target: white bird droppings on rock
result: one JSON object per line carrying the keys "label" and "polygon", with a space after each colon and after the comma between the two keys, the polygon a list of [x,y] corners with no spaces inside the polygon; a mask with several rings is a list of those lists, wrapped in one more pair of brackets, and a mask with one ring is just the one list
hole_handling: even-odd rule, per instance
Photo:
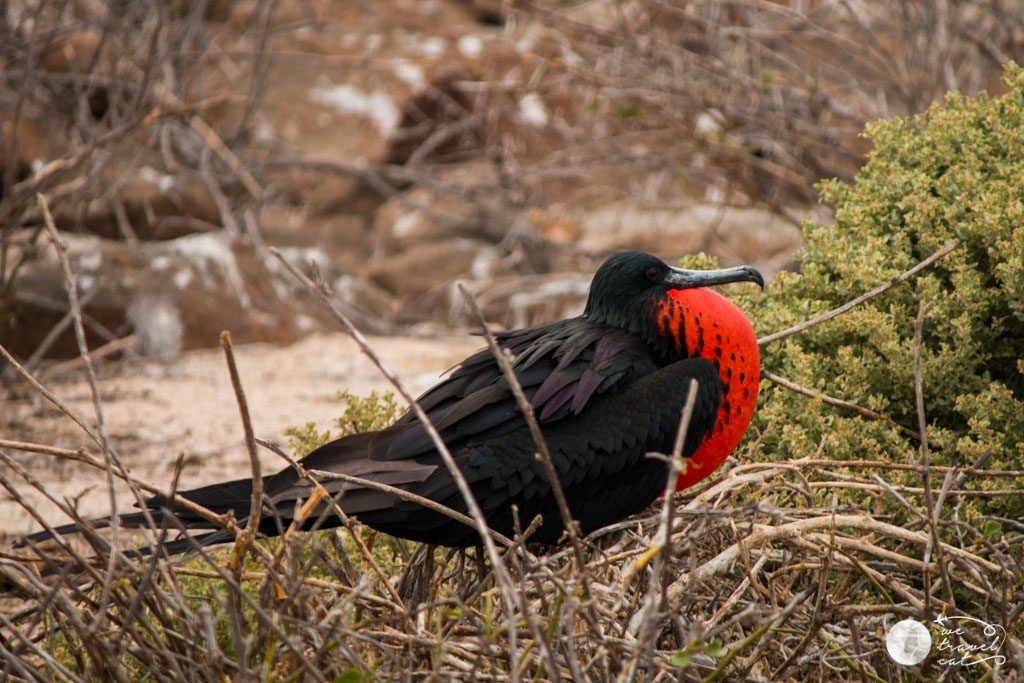
{"label": "white bird droppings on rock", "polygon": [[314,89],[311,94],[314,99],[329,105],[333,106],[343,113],[354,114],[370,118],[383,136],[387,137],[397,128],[401,114],[393,100],[384,91],[376,90],[369,93],[345,84],[322,88]]}
{"label": "white bird droppings on rock", "polygon": [[695,132],[698,137],[708,137],[718,133],[722,129],[719,120],[722,114],[713,110],[702,112],[697,116],[695,123]]}
{"label": "white bird droppings on rock", "polygon": [[342,274],[337,277],[333,283],[332,288],[335,294],[343,298],[349,297],[352,293],[359,285],[359,280],[351,275],[347,274]]}
{"label": "white bird droppings on rock", "polygon": [[536,93],[528,93],[520,99],[518,110],[519,118],[524,124],[539,127],[545,126],[548,122],[548,113],[541,97]]}
{"label": "white bird droppings on rock", "polygon": [[474,258],[471,267],[472,276],[477,280],[481,280],[489,276],[499,256],[496,249],[489,247],[485,247],[480,249]]}
{"label": "white bird droppings on rock", "polygon": [[416,47],[416,51],[420,54],[427,57],[438,57],[444,53],[446,48],[446,43],[445,39],[437,36],[432,36],[419,43]]}
{"label": "white bird droppings on rock", "polygon": [[189,235],[170,241],[170,246],[193,263],[195,267],[208,277],[214,275],[209,266],[215,265],[221,272],[225,280],[234,288],[241,306],[246,309],[251,308],[251,302],[241,276],[235,255],[231,247],[229,239],[214,233]]}
{"label": "white bird droppings on rock", "polygon": [[78,262],[80,270],[87,271],[94,271],[99,269],[102,264],[102,254],[96,250],[91,252],[85,252],[80,255]]}
{"label": "white bird droppings on rock", "polygon": [[174,179],[171,175],[158,172],[157,170],[149,166],[144,166],[138,170],[138,174],[141,179],[155,186],[162,193],[166,193],[172,189],[175,183]]}
{"label": "white bird droppings on rock", "polygon": [[421,66],[415,63],[404,60],[397,60],[394,65],[395,76],[415,90],[421,89],[426,83],[425,71]]}
{"label": "white bird droppings on rock", "polygon": [[420,220],[420,212],[414,211],[399,215],[395,220],[392,227],[392,234],[396,237],[403,237],[408,235],[415,230]]}
{"label": "white bird droppings on rock", "polygon": [[191,282],[193,278],[193,274],[191,270],[185,268],[178,271],[174,276],[173,281],[176,288],[183,291]]}
{"label": "white bird droppings on rock", "polygon": [[139,341],[139,348],[144,355],[173,355],[181,352],[183,337],[183,326],[178,308],[174,303],[149,296],[137,299],[128,307],[127,316]]}
{"label": "white bird droppings on rock", "polygon": [[457,42],[457,47],[461,54],[466,57],[471,59],[475,59],[482,53],[483,47],[483,41],[479,36],[473,35],[462,35]]}
{"label": "white bird droppings on rock", "polygon": [[257,141],[264,142],[270,142],[274,140],[274,132],[273,128],[266,119],[259,115],[257,117],[254,128],[254,137]]}

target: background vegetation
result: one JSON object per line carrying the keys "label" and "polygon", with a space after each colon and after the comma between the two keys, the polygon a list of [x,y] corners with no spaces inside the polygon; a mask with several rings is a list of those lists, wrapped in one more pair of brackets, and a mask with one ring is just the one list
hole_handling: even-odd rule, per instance
{"label": "background vegetation", "polygon": [[[805,387],[887,415],[892,421],[870,419],[839,410],[769,382],[756,420],[761,430],[773,425],[763,442],[764,452],[782,457],[822,457],[838,460],[878,458],[901,463],[916,462],[921,441],[905,433],[919,428],[915,392],[915,321],[924,305],[919,360],[928,438],[934,464],[1020,471],[1024,466],[1024,234],[1021,199],[1024,195],[1024,71],[1011,65],[1005,77],[1006,94],[995,97],[952,94],[923,114],[873,123],[866,132],[874,147],[853,183],[832,180],[822,183],[822,198],[836,207],[835,225],[806,224],[798,272],[781,274],[768,293],[747,305],[763,331],[781,329],[826,312],[892,278],[956,241],[957,247],[906,284],[894,288],[833,321],[765,347],[764,367]],[[1024,511],[1019,494],[988,505],[1018,520]],[[992,479],[981,486],[997,487]]]}

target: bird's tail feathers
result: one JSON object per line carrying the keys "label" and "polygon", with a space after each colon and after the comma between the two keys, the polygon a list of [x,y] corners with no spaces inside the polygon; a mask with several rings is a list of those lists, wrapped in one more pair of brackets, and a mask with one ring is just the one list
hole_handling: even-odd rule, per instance
{"label": "bird's tail feathers", "polygon": [[[196,529],[214,529],[210,533],[169,541],[162,544],[169,554],[184,552],[195,547],[211,545],[229,540],[229,536],[214,524],[179,503],[171,503],[163,496],[155,496],[145,501],[147,510],[117,515],[117,525],[123,528],[148,528],[151,524],[159,530],[181,531]],[[206,508],[217,514],[233,512],[236,520],[243,524],[249,515],[253,483],[251,479],[241,479],[199,488],[178,493],[180,497]],[[83,533],[87,527],[92,530],[110,528],[114,519],[108,516],[89,520],[77,521],[27,535],[16,543],[16,547],[25,547],[44,543],[56,536],[67,536]],[[135,554],[150,555],[153,548],[143,548],[131,552]]]}

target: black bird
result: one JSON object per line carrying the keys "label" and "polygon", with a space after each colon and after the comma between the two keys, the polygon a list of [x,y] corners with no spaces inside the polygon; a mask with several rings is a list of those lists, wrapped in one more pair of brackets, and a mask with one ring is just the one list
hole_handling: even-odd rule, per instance
{"label": "black bird", "polygon": [[[643,510],[667,488],[665,459],[647,457],[648,452],[670,453],[691,379],[698,380],[698,393],[683,452],[694,466],[680,481],[686,485],[707,475],[735,448],[752,414],[757,388],[757,347],[750,324],[736,306],[704,287],[743,280],[764,286],[762,276],[750,266],[701,272],[670,267],[652,255],[624,251],[609,258],[595,274],[582,316],[498,334],[498,343],[512,353],[514,373],[534,408],[571,511],[585,534]],[[486,348],[463,361],[417,400],[445,441],[491,528],[509,537],[514,535],[513,504],[524,526],[539,514],[544,520],[529,540],[546,544],[558,542],[564,526],[542,464],[537,459],[529,429],[491,352]],[[305,469],[341,473],[401,488],[466,514],[467,506],[423,426],[410,410],[384,430],[347,436],[320,447],[302,460]],[[479,544],[477,530],[452,518],[380,490],[335,480],[322,482],[347,514],[375,529],[399,537],[437,545],[460,547]],[[313,488],[290,467],[264,478],[264,503],[260,531],[268,536],[282,533]],[[207,486],[178,494],[219,514],[233,511],[242,526],[250,513],[252,479],[242,479]],[[192,530],[215,529],[206,519],[156,496],[146,502],[156,522]],[[230,533],[216,529],[193,539],[205,545],[232,540]],[[121,526],[136,527],[147,524],[142,512],[118,516]],[[747,370],[742,381],[733,378],[727,355],[737,363],[737,348]],[[167,545],[171,553],[187,549],[192,541],[185,539]],[[341,523],[331,513],[322,520],[325,527]],[[49,537],[44,531],[28,538],[35,542]],[[67,525],[59,533],[76,532],[76,525]]]}

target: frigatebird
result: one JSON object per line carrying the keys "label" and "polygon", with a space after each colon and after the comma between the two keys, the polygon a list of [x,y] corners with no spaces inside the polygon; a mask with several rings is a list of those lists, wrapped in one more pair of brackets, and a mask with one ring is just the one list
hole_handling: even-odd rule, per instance
{"label": "frigatebird", "polygon": [[[750,266],[702,271],[675,268],[648,254],[628,250],[609,257],[594,276],[582,316],[497,334],[497,343],[511,353],[514,374],[533,407],[571,513],[585,534],[640,512],[667,489],[667,461],[650,453],[670,453],[693,379],[697,393],[682,452],[689,462],[674,487],[689,487],[712,473],[739,443],[753,414],[759,383],[759,352],[752,326],[737,306],[707,287],[741,281],[765,286],[761,274]],[[491,528],[511,538],[518,520],[525,524],[540,514],[542,521],[528,540],[548,545],[558,542],[565,528],[526,422],[491,351],[485,348],[460,363],[417,400],[443,439]],[[324,445],[302,459],[303,468],[347,475],[400,488],[465,514],[467,505],[426,430],[410,409],[386,429],[347,436]],[[415,541],[455,547],[480,544],[475,528],[391,493],[346,481],[323,481],[344,512],[376,530]],[[301,502],[310,498],[313,484],[290,467],[265,478],[260,531],[267,535],[280,534],[295,518]],[[220,514],[232,512],[243,526],[250,511],[253,480],[241,479],[206,486],[177,494]],[[146,501],[152,517],[171,528],[212,529],[213,524],[173,502],[157,496]],[[232,540],[230,533],[215,529],[192,539],[205,545]],[[145,514],[137,512],[116,517],[118,524],[129,527],[146,525]],[[70,524],[57,530],[65,534],[78,528]],[[49,536],[44,532],[29,538],[37,542]],[[340,523],[332,514],[323,526]],[[174,552],[190,547],[178,540]]]}

